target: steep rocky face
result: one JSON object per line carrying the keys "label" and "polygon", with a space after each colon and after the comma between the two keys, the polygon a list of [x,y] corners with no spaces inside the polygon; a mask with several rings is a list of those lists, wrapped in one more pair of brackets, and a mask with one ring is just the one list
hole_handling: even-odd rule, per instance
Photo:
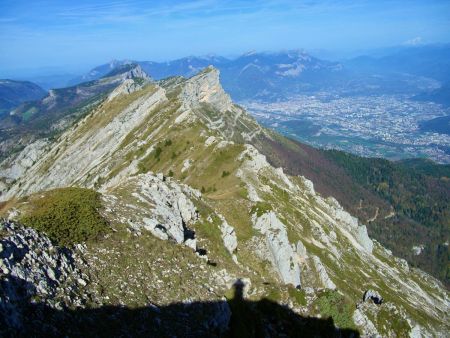
{"label": "steep rocky face", "polygon": [[[449,294],[438,281],[394,256],[367,235],[366,227],[342,208],[334,198],[325,199],[315,192],[313,183],[301,176],[288,176],[282,169],[271,166],[264,155],[248,142],[258,135],[270,136],[241,108],[233,104],[220,86],[219,75],[215,69],[209,68],[189,79],[174,78],[154,83],[133,84],[127,81],[73,127],[48,146],[32,166],[24,166],[1,200],[16,199],[5,204],[3,213],[18,217],[27,212],[27,202],[20,197],[57,187],[74,186],[94,188],[103,194],[104,216],[111,225],[111,233],[95,243],[89,243],[84,254],[90,274],[88,288],[96,300],[95,306],[114,304],[146,306],[149,301],[153,304],[166,304],[177,301],[214,300],[226,295],[238,279],[244,281],[246,297],[255,301],[268,297],[304,316],[333,316],[328,310],[337,307],[336,327],[357,329],[365,335],[400,336],[419,331],[426,335],[444,335],[448,330]],[[380,305],[361,301],[366,290],[373,290],[386,300]],[[7,162],[12,167],[19,164],[25,153]]]}
{"label": "steep rocky face", "polygon": [[274,212],[268,212],[259,217],[255,217],[254,224],[255,229],[259,230],[266,238],[266,249],[268,253],[264,252],[264,256],[269,258],[269,259],[278,272],[282,281],[287,284],[291,284],[296,287],[300,288],[301,287],[299,259],[289,241],[288,238],[285,225],[282,224]]}
{"label": "steep rocky face", "polygon": [[88,282],[87,277],[80,270],[83,264],[78,255],[69,250],[63,250],[52,245],[51,241],[44,235],[37,233],[34,229],[25,228],[12,222],[2,221],[0,225],[2,236],[0,243],[0,311],[2,315],[0,321],[2,328],[10,328],[9,334],[17,334],[27,319],[27,310],[26,306],[29,299],[43,303],[55,309],[61,309],[65,306],[82,306],[89,299],[89,294],[85,288]]}
{"label": "steep rocky face", "polygon": [[232,102],[230,96],[226,94],[219,82],[219,72],[217,69],[210,66],[188,81],[182,90],[181,97],[184,103],[192,107],[198,107],[202,103],[206,102],[219,111],[223,113],[232,109]]}

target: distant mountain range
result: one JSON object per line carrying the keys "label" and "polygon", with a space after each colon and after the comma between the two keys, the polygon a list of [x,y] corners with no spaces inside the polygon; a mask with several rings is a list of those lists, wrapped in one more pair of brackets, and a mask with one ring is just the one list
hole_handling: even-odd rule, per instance
{"label": "distant mountain range", "polygon": [[421,76],[435,79],[439,81],[448,81],[450,74],[450,45],[446,44],[440,45],[413,46],[400,48],[392,50],[389,54],[375,57],[371,56],[360,56],[344,62],[344,65],[359,73],[384,74],[395,74],[406,73],[412,75]]}
{"label": "distant mountain range", "polygon": [[0,117],[5,114],[8,114],[10,110],[22,103],[26,101],[36,100],[41,98],[46,95],[46,91],[37,85],[31,82],[25,81],[4,80],[0,80]]}
{"label": "distant mountain range", "polygon": [[126,60],[115,60],[98,66],[83,75],[72,77],[66,74],[55,75],[45,74],[39,77],[33,76],[31,80],[46,89],[73,86],[81,83],[99,79],[120,66],[135,63],[140,65],[144,71],[157,80],[173,76],[191,77],[210,64],[220,70],[223,86],[229,92],[233,99],[238,101],[257,100],[271,101],[285,99],[298,94],[305,94],[321,91],[331,91],[339,95],[373,95],[394,94],[423,95],[417,99],[434,101],[441,103],[450,101],[448,90],[435,94],[432,90],[437,90],[450,78],[450,45],[430,45],[410,47],[403,46],[386,50],[382,54],[376,53],[338,62],[322,60],[301,50],[295,50],[276,52],[250,52],[232,59],[214,55],[202,56],[191,56],[165,62]]}
{"label": "distant mountain range", "polygon": [[450,106],[450,82],[448,82],[443,84],[440,88],[419,94],[415,96],[414,97],[415,100],[422,101],[429,101],[438,103],[446,106]]}
{"label": "distant mountain range", "polygon": [[406,94],[414,95],[438,89],[443,81],[450,76],[450,45],[404,47],[393,49],[389,54],[381,56],[363,56],[341,62],[327,61],[316,58],[300,50],[285,51],[272,53],[266,52],[250,52],[231,60],[220,56],[187,57],[167,62],[116,60],[96,67],[84,75],[70,80],[71,84],[98,79],[116,67],[124,64],[137,63],[156,80],[172,76],[190,77],[206,66],[212,65],[220,70],[223,85],[233,98],[238,101],[258,99],[271,101],[285,98],[293,95],[324,90],[333,91],[341,95]]}

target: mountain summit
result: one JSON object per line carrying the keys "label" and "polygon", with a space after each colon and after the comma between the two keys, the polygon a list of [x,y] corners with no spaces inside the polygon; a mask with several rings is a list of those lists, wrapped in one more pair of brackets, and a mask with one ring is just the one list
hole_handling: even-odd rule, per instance
{"label": "mountain summit", "polygon": [[[0,306],[0,311],[12,333],[63,327],[66,335],[82,331],[101,334],[105,326],[79,326],[77,320],[89,316],[89,323],[111,323],[118,318],[126,318],[125,334],[220,336],[230,334],[242,336],[295,336],[300,332],[330,336],[371,336],[444,335],[449,331],[448,293],[440,282],[420,270],[411,267],[368,236],[366,226],[346,211],[335,198],[322,196],[315,191],[313,182],[301,176],[287,175],[283,169],[274,167],[258,149],[266,142],[282,139],[286,148],[289,143],[283,137],[263,128],[243,109],[234,103],[221,86],[217,69],[210,66],[191,78],[175,77],[151,82],[138,67],[129,70],[133,76],[124,80],[122,73],[97,80],[92,84],[115,83],[92,105],[87,105],[86,112],[54,139],[39,139],[2,163],[2,215],[10,220],[2,223],[0,255],[3,280],[1,298],[7,300],[7,308]],[[39,311],[32,311],[38,301],[46,316]],[[23,256],[3,252],[27,252]],[[24,294],[35,302],[27,302]]]}

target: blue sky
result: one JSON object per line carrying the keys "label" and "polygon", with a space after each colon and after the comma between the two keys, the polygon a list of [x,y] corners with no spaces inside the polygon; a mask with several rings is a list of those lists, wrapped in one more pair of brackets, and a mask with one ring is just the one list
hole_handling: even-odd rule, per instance
{"label": "blue sky", "polygon": [[0,0],[0,72],[47,67],[60,67],[69,70],[76,70],[106,62],[111,59],[166,60],[189,55],[200,55],[212,53],[229,56],[239,54],[249,50],[273,50],[303,48],[307,50],[324,50],[344,52],[404,44],[450,42],[450,0],[415,1],[411,0],[347,1],[298,1],[280,0],[248,1],[206,0],[190,1],[126,0],[122,1],[6,0]]}

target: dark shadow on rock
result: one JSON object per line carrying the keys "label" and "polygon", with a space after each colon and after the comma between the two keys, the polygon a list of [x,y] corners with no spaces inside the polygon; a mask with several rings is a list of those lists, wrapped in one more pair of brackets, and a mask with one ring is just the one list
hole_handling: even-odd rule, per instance
{"label": "dark shadow on rock", "polygon": [[[34,290],[33,286],[19,279],[10,277],[0,280],[0,337],[198,337],[359,337],[359,333],[353,330],[336,328],[332,319],[322,319],[300,316],[286,307],[269,300],[251,301],[244,299],[244,284],[239,279],[235,286],[235,291],[233,299],[225,301],[178,303],[162,306],[151,305],[144,307],[133,308],[120,306],[104,306],[96,308],[56,310],[45,304],[32,302],[30,298],[30,290]],[[16,295],[11,303],[5,295]]]}

